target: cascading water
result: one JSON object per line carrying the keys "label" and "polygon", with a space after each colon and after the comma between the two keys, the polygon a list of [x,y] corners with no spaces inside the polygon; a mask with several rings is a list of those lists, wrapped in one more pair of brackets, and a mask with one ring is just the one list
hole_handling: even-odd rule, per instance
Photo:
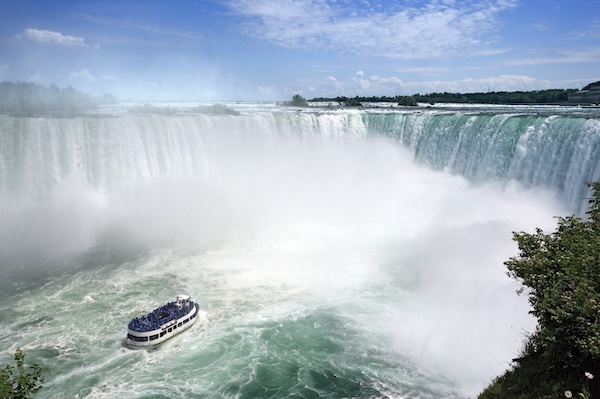
{"label": "cascading water", "polygon": [[[0,283],[0,358],[7,363],[16,347],[24,348],[28,360],[48,365],[47,382],[37,397],[142,398],[160,397],[213,398],[298,397],[423,398],[472,397],[517,356],[525,333],[534,327],[525,298],[514,294],[518,287],[505,276],[503,261],[517,254],[511,231],[555,228],[553,216],[580,209],[583,180],[599,178],[597,118],[452,112],[301,111],[258,105],[244,107],[241,115],[207,115],[182,112],[176,115],[82,115],[64,118],[0,116],[0,266],[6,277]],[[153,351],[133,351],[122,346],[128,320],[167,301],[179,293],[189,294],[202,305],[201,323]]]}
{"label": "cascading water", "polygon": [[516,181],[526,187],[542,187],[556,190],[559,197],[574,213],[583,214],[587,209],[589,193],[586,183],[600,180],[600,118],[588,115],[556,114],[545,111],[545,115],[536,112],[525,114],[515,112],[492,113],[486,112],[460,112],[446,113],[434,112],[420,113],[370,114],[365,117],[367,126],[370,131],[393,137],[412,150],[417,161],[438,170],[444,170],[462,175],[474,183],[505,182]]}

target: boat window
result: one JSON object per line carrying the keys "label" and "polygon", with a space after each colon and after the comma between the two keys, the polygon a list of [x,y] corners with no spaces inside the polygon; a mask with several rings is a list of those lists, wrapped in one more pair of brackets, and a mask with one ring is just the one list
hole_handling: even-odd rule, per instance
{"label": "boat window", "polygon": [[144,342],[148,341],[148,337],[141,337],[130,334],[128,334],[128,338],[133,341],[140,342]]}

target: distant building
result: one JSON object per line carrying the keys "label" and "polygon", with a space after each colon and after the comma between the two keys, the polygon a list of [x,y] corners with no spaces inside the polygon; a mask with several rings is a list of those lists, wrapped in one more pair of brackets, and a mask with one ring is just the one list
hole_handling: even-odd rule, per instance
{"label": "distant building", "polygon": [[568,97],[568,103],[587,104],[600,104],[600,82],[596,82],[589,85],[585,87],[581,90],[576,92],[570,93]]}

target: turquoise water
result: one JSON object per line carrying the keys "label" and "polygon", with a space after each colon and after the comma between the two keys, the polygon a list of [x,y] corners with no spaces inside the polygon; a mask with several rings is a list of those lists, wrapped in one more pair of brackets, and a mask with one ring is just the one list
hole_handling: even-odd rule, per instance
{"label": "turquoise water", "polygon": [[[317,398],[472,398],[517,357],[525,332],[534,329],[526,299],[515,294],[519,286],[506,277],[503,262],[517,253],[510,232],[554,227],[554,216],[573,210],[573,203],[563,194],[577,191],[554,181],[569,181],[558,167],[547,184],[504,178],[513,168],[528,176],[527,167],[546,157],[526,158],[539,145],[523,137],[541,135],[541,117],[548,122],[544,132],[579,126],[588,142],[595,143],[594,118],[558,121],[565,116],[514,116],[435,111],[420,116],[412,112],[300,111],[245,104],[240,116],[198,115],[183,111],[174,116],[133,114],[111,110],[110,115],[80,115],[67,118],[0,116],[0,262],[4,277],[0,284],[0,359],[7,363],[18,346],[25,350],[26,359],[49,367],[39,398]],[[130,350],[123,345],[128,320],[171,300],[181,292],[200,302],[200,320],[189,330],[153,350]],[[582,155],[578,170],[593,174],[599,168]],[[489,155],[495,152],[519,154],[519,161]],[[471,143],[469,152],[455,143]],[[480,159],[496,160],[493,168]],[[568,168],[577,169],[576,160],[571,159]]]}

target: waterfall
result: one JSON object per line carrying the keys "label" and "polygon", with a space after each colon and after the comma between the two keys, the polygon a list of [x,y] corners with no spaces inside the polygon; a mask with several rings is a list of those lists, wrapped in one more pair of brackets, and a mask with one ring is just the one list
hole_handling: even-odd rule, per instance
{"label": "waterfall", "polygon": [[308,142],[315,137],[332,139],[365,136],[364,126],[359,115],[294,115],[263,113],[254,115],[234,116],[195,115],[189,116],[133,115],[108,117],[82,116],[67,118],[26,117],[0,116],[0,195],[8,193],[34,197],[41,196],[72,175],[80,175],[89,184],[104,191],[115,184],[164,175],[179,175],[201,177],[220,167],[226,154],[248,155],[247,149],[251,147],[261,153],[290,138]]}
{"label": "waterfall", "polygon": [[589,195],[586,182],[600,180],[600,119],[551,115],[439,113],[361,113],[357,112],[317,113],[263,112],[238,116],[192,115],[164,116],[160,115],[80,116],[70,118],[22,117],[0,116],[0,192],[34,197],[43,195],[65,179],[77,175],[96,188],[105,190],[115,184],[162,175],[204,176],[222,165],[225,156],[234,152],[240,156],[249,156],[245,148],[251,147],[261,153],[279,145],[285,140],[295,140],[307,144],[315,139],[338,140],[357,139],[380,135],[393,138],[412,152],[416,161],[431,168],[461,175],[475,183],[518,181],[526,187],[541,187],[556,190],[561,200],[576,213],[584,213]]}
{"label": "waterfall", "polygon": [[411,150],[417,162],[438,170],[459,174],[476,183],[499,182],[505,183],[516,181],[527,187],[541,187],[556,190],[560,198],[574,213],[583,214],[587,209],[589,193],[586,183],[600,179],[600,119],[552,115],[544,116],[509,114],[432,113],[365,114],[365,121],[368,131],[392,137]]}

